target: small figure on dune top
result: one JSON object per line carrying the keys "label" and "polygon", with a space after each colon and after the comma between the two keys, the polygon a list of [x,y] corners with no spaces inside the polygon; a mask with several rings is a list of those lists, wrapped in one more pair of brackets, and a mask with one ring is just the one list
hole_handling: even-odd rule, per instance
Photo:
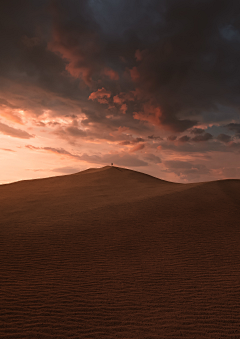
{"label": "small figure on dune top", "polygon": [[113,163],[111,163],[111,166],[113,166]]}

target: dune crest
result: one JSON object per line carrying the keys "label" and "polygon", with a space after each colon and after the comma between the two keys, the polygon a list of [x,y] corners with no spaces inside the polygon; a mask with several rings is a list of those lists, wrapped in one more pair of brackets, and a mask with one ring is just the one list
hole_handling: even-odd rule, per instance
{"label": "dune crest", "polygon": [[[23,181],[0,186],[0,212],[11,215],[14,212],[25,216],[28,212],[28,208],[31,209],[31,215],[36,218],[43,213],[48,213],[52,218],[59,214],[77,213],[105,206],[112,205],[145,199],[154,196],[169,194],[189,188],[191,185],[187,186],[182,184],[170,183],[142,173],[122,168],[110,166],[106,166],[101,168],[91,169],[73,174],[48,178]],[[48,210],[51,205],[51,211]]]}

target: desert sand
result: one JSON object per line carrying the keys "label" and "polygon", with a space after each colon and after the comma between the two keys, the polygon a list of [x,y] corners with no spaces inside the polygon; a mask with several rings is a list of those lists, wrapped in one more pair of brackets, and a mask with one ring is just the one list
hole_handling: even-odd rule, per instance
{"label": "desert sand", "polygon": [[0,186],[0,338],[233,338],[240,338],[240,180],[226,180],[193,184],[179,184],[167,182],[132,170],[108,166],[98,169],[91,169],[76,174],[43,179],[24,181]]}

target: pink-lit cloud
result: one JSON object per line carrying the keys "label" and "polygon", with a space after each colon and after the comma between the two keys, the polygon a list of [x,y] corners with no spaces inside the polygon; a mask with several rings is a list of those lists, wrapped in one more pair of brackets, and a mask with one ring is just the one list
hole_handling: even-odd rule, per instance
{"label": "pink-lit cloud", "polygon": [[74,154],[62,148],[46,147],[38,147],[31,145],[25,145],[26,148],[32,151],[41,151],[54,154],[61,157],[67,157],[72,158],[75,160],[89,162],[87,163],[101,164],[99,165],[109,164],[113,162],[117,165],[122,166],[134,166],[132,167],[147,166],[148,163],[140,159],[136,156],[128,154],[122,153],[124,152],[118,153],[108,153],[104,154],[90,155],[86,153],[78,154]]}
{"label": "pink-lit cloud", "polygon": [[144,111],[142,112],[134,112],[133,115],[134,119],[148,122],[155,125],[160,125],[161,123],[161,119],[162,115],[160,107],[155,107],[151,105],[145,104],[144,107]]}
{"label": "pink-lit cloud", "polygon": [[126,93],[124,93],[122,92],[117,95],[116,94],[113,98],[113,103],[114,103],[120,106],[120,111],[124,114],[126,114],[128,107],[127,103],[125,102],[131,102],[135,100],[135,95],[133,91],[130,92]]}
{"label": "pink-lit cloud", "polygon": [[135,146],[129,151],[132,152],[136,152],[142,150],[144,147],[145,149],[145,144],[139,144]]}
{"label": "pink-lit cloud", "polygon": [[130,70],[131,79],[135,82],[136,82],[140,80],[140,74],[137,68],[138,67],[134,67],[131,69]]}
{"label": "pink-lit cloud", "polygon": [[53,26],[52,36],[52,40],[48,44],[48,48],[52,51],[60,54],[62,58],[68,62],[66,66],[66,70],[75,78],[82,78],[85,83],[90,87],[92,80],[92,76],[94,72],[98,68],[98,64],[95,60],[99,57],[99,47],[97,42],[97,38],[95,33],[83,30],[75,30],[71,24],[67,25],[62,24],[60,18],[56,12],[55,15],[56,20]]}
{"label": "pink-lit cloud", "polygon": [[111,96],[111,92],[106,90],[103,86],[102,88],[97,90],[96,92],[92,92],[89,97],[88,99],[91,100],[97,100],[99,103],[104,104],[108,104],[108,100]]}
{"label": "pink-lit cloud", "polygon": [[12,137],[17,138],[27,139],[34,138],[34,135],[32,135],[25,131],[20,129],[15,129],[17,128],[12,127],[0,122],[0,133],[1,133],[8,136]]}
{"label": "pink-lit cloud", "polygon": [[0,150],[8,152],[17,152],[11,149],[0,148]]}
{"label": "pink-lit cloud", "polygon": [[21,111],[7,106],[8,105],[1,105],[1,99],[0,102],[0,116],[9,121],[23,125],[23,119],[22,121]]}
{"label": "pink-lit cloud", "polygon": [[118,72],[115,71],[109,68],[105,68],[103,72],[104,75],[108,76],[111,80],[115,80],[115,81],[119,80],[119,76]]}

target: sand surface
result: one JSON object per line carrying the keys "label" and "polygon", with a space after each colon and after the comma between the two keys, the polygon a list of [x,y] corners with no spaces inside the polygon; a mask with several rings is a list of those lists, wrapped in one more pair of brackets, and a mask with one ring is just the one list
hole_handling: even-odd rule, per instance
{"label": "sand surface", "polygon": [[191,338],[240,338],[240,180],[227,180],[194,184],[178,184],[166,182],[138,172],[109,166],[99,169],[92,169],[71,175],[44,179],[24,181],[0,186],[0,338]]}

